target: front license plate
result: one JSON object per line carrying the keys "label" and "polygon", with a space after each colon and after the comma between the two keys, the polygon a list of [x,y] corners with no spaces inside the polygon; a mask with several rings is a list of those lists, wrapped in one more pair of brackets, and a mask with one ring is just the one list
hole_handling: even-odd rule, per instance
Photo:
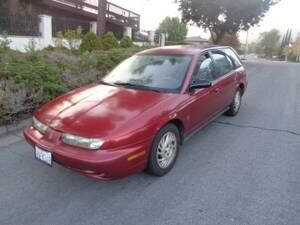
{"label": "front license plate", "polygon": [[37,146],[35,148],[35,155],[36,159],[37,159],[50,166],[52,166],[52,153],[50,152],[48,152],[42,149]]}

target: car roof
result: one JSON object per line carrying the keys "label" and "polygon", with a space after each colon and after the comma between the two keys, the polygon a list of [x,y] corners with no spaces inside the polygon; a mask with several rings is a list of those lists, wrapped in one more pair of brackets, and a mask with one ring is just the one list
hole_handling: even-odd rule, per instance
{"label": "car roof", "polygon": [[144,51],[138,54],[149,54],[166,55],[170,54],[187,55],[197,55],[202,52],[208,50],[219,49],[224,48],[228,48],[228,46],[209,45],[205,44],[207,45],[182,45],[170,46],[155,48],[149,49]]}

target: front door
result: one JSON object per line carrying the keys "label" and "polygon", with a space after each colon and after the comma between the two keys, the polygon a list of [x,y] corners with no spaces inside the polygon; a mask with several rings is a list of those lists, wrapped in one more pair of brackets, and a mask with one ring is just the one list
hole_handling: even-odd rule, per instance
{"label": "front door", "polygon": [[[220,94],[214,85],[212,87],[204,88],[196,90],[190,91],[188,94],[189,104],[188,102],[189,125],[188,130],[191,131],[197,128],[205,123],[216,114],[216,110],[218,109],[218,101],[217,99]],[[214,78],[214,66],[213,61],[208,52],[199,56],[198,62],[193,74],[191,81],[191,84],[196,83],[202,80],[213,82]]]}

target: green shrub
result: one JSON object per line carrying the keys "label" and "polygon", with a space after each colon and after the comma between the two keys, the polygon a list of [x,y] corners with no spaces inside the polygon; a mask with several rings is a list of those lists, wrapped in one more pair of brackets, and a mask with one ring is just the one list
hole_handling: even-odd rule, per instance
{"label": "green shrub", "polygon": [[63,42],[64,36],[62,32],[58,32],[56,35],[56,37],[54,41],[54,43],[56,48],[63,48],[64,46]]}
{"label": "green shrub", "polygon": [[131,39],[129,38],[131,37],[125,36],[124,35],[123,39],[122,39],[120,44],[121,48],[129,48],[133,46],[133,43]]}
{"label": "green shrub", "polygon": [[1,35],[0,36],[0,52],[3,52],[8,50],[11,42],[8,38],[8,36],[6,32],[5,32]]}
{"label": "green shrub", "polygon": [[33,94],[29,88],[22,84],[17,84],[11,79],[4,79],[0,81],[0,125],[12,123],[14,121],[18,119],[16,115],[19,115],[25,112],[30,113],[28,112],[32,112],[35,108],[34,102],[32,101],[33,97]]}
{"label": "green shrub", "polygon": [[[82,29],[80,26],[75,30],[67,30],[65,33],[59,32],[56,34],[55,45],[55,47],[60,48],[65,48],[65,43],[66,45],[66,46],[72,53],[76,53],[80,46],[80,41],[82,37]],[[65,42],[64,44],[64,40],[65,38]]]}
{"label": "green shrub", "polygon": [[3,84],[2,83],[4,82],[1,82],[0,85],[1,89],[0,90],[0,126],[2,125],[6,125],[12,122],[12,118],[9,112],[13,109],[12,108],[8,97],[6,93],[6,91]]}
{"label": "green shrub", "polygon": [[57,48],[49,50],[38,51],[34,51],[35,58],[30,57],[30,51],[25,54],[20,52],[9,50],[4,53],[0,54],[0,125],[9,124],[18,119],[23,114],[28,114],[32,112],[42,104],[74,88],[80,87],[84,85],[96,82],[100,79],[115,67],[122,61],[127,58],[144,49],[135,46],[131,48],[114,48],[108,51],[100,50],[91,53],[85,52],[80,55],[72,54],[69,50],[67,51]]}
{"label": "green shrub", "polygon": [[27,60],[34,61],[38,60],[39,56],[36,48],[36,41],[35,43],[34,39],[31,39],[28,44],[25,48],[26,53],[26,57],[29,59]]}
{"label": "green shrub", "polygon": [[45,48],[43,49],[46,51],[47,51],[51,52],[55,50],[55,47],[54,47],[50,45],[49,45]]}
{"label": "green shrub", "polygon": [[30,60],[26,57],[12,57],[12,60],[5,65],[4,72],[8,79],[13,79],[16,84],[20,84],[25,85],[28,89],[32,89],[36,92],[38,92],[41,94],[35,99],[33,99],[35,102],[40,103],[51,99],[67,91],[65,87],[60,83],[60,76],[59,71],[54,64],[49,63],[42,59],[34,61]]}
{"label": "green shrub", "polygon": [[97,60],[95,56],[87,52],[83,53],[80,57],[79,65],[81,70],[90,70],[94,68],[96,68],[97,64]]}
{"label": "green shrub", "polygon": [[85,34],[82,40],[80,47],[80,51],[83,52],[87,52],[85,51],[92,52],[94,50],[99,50],[103,49],[102,41],[100,37],[98,37],[95,33],[89,32],[90,33]]}
{"label": "green shrub", "polygon": [[178,42],[172,41],[167,41],[166,44],[166,46],[181,45],[189,45],[189,44],[183,41],[176,41]]}
{"label": "green shrub", "polygon": [[112,32],[109,32],[105,34],[102,41],[103,45],[103,49],[105,50],[109,50],[114,48],[118,48],[119,46],[118,42],[115,36]]}
{"label": "green shrub", "polygon": [[10,105],[8,101],[6,100],[8,99],[0,99],[1,100],[0,105],[0,126],[5,125],[11,124],[13,122],[13,118],[11,114],[10,115],[11,108],[9,107]]}
{"label": "green shrub", "polygon": [[98,61],[97,68],[102,76],[106,74],[110,71],[120,63],[124,60],[143,50],[143,48],[135,47],[126,49],[119,48],[117,49],[112,49],[108,51],[99,51],[95,52]]}

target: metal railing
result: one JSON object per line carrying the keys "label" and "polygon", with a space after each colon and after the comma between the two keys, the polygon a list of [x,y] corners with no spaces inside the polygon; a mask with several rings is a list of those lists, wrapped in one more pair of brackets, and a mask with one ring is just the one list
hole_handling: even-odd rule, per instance
{"label": "metal railing", "polygon": [[[140,15],[136,13],[124,8],[112,3],[108,2],[107,1],[106,17],[108,22],[111,22],[116,23],[120,25],[126,26],[130,26],[131,27],[136,31],[140,29]],[[98,10],[98,1],[84,0],[44,0],[44,2],[51,3],[52,7],[56,5],[62,7],[72,9],[80,12],[80,10],[83,14],[88,15],[92,17],[97,18]]]}
{"label": "metal railing", "polygon": [[9,35],[26,36],[38,36],[40,35],[39,28],[39,24],[40,20],[37,14],[32,13],[28,13],[26,10],[22,9],[23,10],[18,10],[14,13],[10,13],[9,10],[0,13],[0,34],[4,32],[8,33]]}

